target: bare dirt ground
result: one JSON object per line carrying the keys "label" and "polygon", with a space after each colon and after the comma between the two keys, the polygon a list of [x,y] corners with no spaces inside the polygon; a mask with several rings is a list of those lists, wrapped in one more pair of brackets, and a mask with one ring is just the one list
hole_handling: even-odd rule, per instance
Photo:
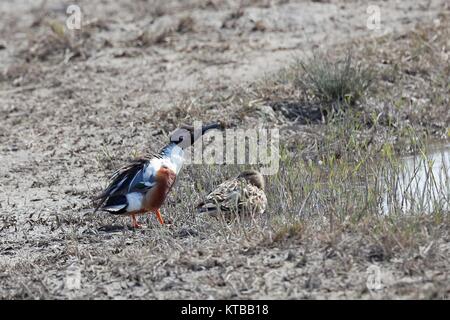
{"label": "bare dirt ground", "polygon": [[[142,230],[120,229],[128,220],[100,214],[92,215],[90,197],[105,185],[107,175],[125,160],[149,150],[157,150],[177,123],[189,120],[233,119],[234,124],[244,126],[252,122],[210,105],[198,112],[195,101],[226,101],[237,90],[247,90],[251,85],[290,63],[293,57],[301,57],[318,48],[328,50],[363,39],[368,42],[383,36],[390,36],[392,41],[419,26],[436,26],[448,19],[449,6],[446,0],[378,1],[381,12],[381,30],[367,29],[367,3],[363,1],[156,1],[76,1],[83,11],[82,31],[57,32],[66,17],[65,10],[71,1],[8,1],[0,2],[0,288],[0,298],[147,298],[168,299],[183,298],[446,298],[449,292],[449,241],[447,228],[433,243],[433,262],[424,258],[430,250],[425,245],[420,253],[403,251],[384,259],[387,254],[356,233],[351,232],[327,239],[290,238],[286,241],[273,241],[269,233],[256,236],[247,235],[260,229],[234,231],[195,216],[193,206],[201,196],[195,189],[194,167],[180,177],[177,192],[192,195],[180,207],[177,195],[170,198],[164,212],[174,224],[160,228],[153,216],[147,220],[149,227]],[[386,271],[386,289],[374,292],[367,289],[368,268],[374,257]],[[448,126],[447,96],[443,101],[442,127]],[[81,275],[81,284],[70,285],[70,280]]]}

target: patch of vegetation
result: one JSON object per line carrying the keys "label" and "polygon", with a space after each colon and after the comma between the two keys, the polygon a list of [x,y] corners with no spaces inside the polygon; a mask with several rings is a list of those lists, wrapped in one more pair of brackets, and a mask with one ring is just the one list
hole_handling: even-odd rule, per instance
{"label": "patch of vegetation", "polygon": [[360,63],[355,62],[350,54],[347,54],[342,60],[334,60],[329,58],[324,55],[316,55],[308,60],[304,61],[298,60],[293,68],[294,74],[294,85],[301,89],[304,93],[325,104],[340,105],[344,104],[349,105],[353,105],[362,97],[372,84],[375,76],[374,70]]}

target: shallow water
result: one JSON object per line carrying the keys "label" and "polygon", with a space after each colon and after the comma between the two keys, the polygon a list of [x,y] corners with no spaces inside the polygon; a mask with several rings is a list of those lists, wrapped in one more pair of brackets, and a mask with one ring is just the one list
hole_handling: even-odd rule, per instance
{"label": "shallow water", "polygon": [[400,212],[417,213],[430,213],[442,210],[446,211],[450,209],[450,144],[446,144],[432,147],[425,153],[401,158],[399,164],[395,169],[390,168],[388,176],[384,183],[384,195],[382,205],[382,211],[385,213]]}

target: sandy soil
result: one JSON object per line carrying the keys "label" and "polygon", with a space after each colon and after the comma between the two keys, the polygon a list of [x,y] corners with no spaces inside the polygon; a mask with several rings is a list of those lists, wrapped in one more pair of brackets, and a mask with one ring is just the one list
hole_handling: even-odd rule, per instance
{"label": "sandy soil", "polygon": [[[366,269],[356,272],[343,282],[334,281],[331,273],[325,282],[316,276],[317,272],[301,266],[306,248],[281,249],[270,247],[233,249],[216,243],[206,253],[182,235],[174,241],[173,248],[153,251],[144,245],[156,242],[152,235],[185,234],[179,225],[166,232],[153,228],[137,232],[102,232],[97,229],[118,221],[104,215],[90,216],[90,196],[104,185],[109,171],[132,155],[159,147],[171,125],[156,117],[157,109],[168,115],[180,100],[215,94],[227,95],[232,89],[258,79],[286,65],[293,57],[308,54],[316,47],[330,48],[358,37],[372,37],[409,30],[422,23],[433,23],[448,6],[446,0],[378,1],[381,11],[381,30],[372,31],[367,28],[367,4],[363,1],[260,1],[229,1],[226,5],[219,1],[171,1],[150,5],[145,1],[102,1],[77,1],[83,12],[83,29],[79,33],[68,32],[64,39],[58,39],[48,26],[49,21],[64,21],[66,6],[73,1],[19,1],[7,0],[0,3],[0,231],[0,297],[127,298],[266,298],[369,297],[365,285]],[[73,271],[83,273],[81,289],[67,290],[67,279]],[[327,263],[319,253],[307,253],[312,261]],[[205,112],[203,119],[211,117]]]}

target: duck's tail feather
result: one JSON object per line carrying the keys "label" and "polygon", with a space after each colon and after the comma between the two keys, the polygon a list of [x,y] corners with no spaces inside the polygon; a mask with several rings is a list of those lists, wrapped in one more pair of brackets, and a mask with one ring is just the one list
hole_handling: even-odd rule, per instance
{"label": "duck's tail feather", "polygon": [[113,196],[107,199],[106,203],[102,206],[98,206],[96,210],[100,209],[104,211],[106,211],[112,214],[121,214],[126,212],[126,209],[128,205],[128,201],[126,196],[124,195],[120,195],[116,196]]}

